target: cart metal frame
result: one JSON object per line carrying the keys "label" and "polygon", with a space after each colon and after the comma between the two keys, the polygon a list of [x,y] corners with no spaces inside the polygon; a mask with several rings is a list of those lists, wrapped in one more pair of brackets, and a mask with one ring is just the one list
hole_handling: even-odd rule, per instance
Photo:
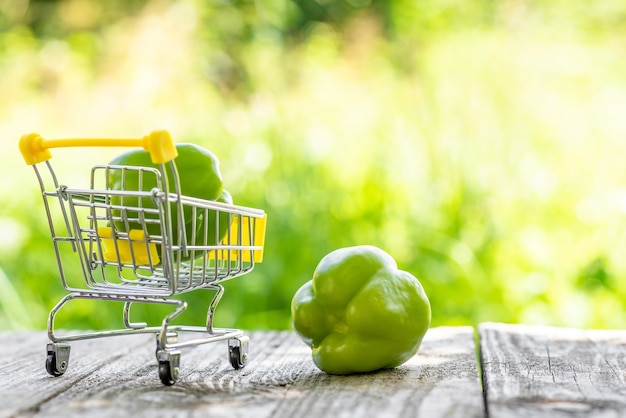
{"label": "cart metal frame", "polygon": [[[213,324],[215,310],[224,292],[221,282],[249,273],[263,257],[266,215],[262,210],[185,196],[181,192],[176,160],[176,147],[167,131],[155,131],[142,138],[120,139],[83,138],[46,140],[37,134],[24,135],[20,141],[20,149],[27,164],[33,167],[41,190],[62,285],[68,293],[51,310],[48,316],[48,336],[46,369],[51,376],[62,376],[68,370],[71,341],[143,333],[156,334],[156,355],[159,377],[164,385],[173,385],[179,377],[181,348],[227,340],[229,361],[235,369],[243,368],[247,362],[249,339],[241,329],[216,328]],[[79,146],[119,146],[144,147],[158,168],[115,165],[94,165],[91,171],[89,187],[73,188],[59,182],[51,161],[50,148]],[[123,302],[123,328],[61,335],[55,333],[55,318],[66,304],[79,299]],[[187,302],[174,297],[198,289],[207,289],[215,292],[208,308],[205,326],[172,325],[173,320],[187,309]],[[136,303],[170,305],[174,309],[164,317],[160,326],[149,326],[144,322],[131,322],[131,306]],[[181,334],[195,335],[192,339],[178,340]],[[112,176],[122,181],[117,183],[112,182]],[[75,274],[78,265],[82,274]],[[136,190],[128,188],[137,183]]]}

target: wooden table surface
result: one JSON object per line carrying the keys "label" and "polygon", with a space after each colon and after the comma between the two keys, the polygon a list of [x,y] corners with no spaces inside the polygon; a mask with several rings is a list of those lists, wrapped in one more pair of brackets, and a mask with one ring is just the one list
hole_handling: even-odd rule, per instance
{"label": "wooden table surface", "polygon": [[418,355],[398,368],[369,374],[346,376],[332,376],[319,371],[312,363],[309,349],[292,332],[250,332],[250,360],[245,368],[234,371],[228,360],[226,341],[182,349],[180,378],[174,386],[163,386],[158,377],[155,355],[155,339],[149,334],[86,340],[73,343],[69,369],[62,377],[50,377],[44,369],[46,334],[38,332],[0,333],[0,417],[34,416],[57,417],[87,416],[92,417],[207,417],[390,417],[626,417],[626,331],[598,331],[490,323],[484,323],[476,331],[470,327],[438,327],[429,330]]}

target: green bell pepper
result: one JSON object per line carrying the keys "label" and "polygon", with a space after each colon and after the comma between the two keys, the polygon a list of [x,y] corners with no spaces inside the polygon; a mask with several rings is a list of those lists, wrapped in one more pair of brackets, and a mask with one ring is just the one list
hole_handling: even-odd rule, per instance
{"label": "green bell pepper", "polygon": [[[192,143],[177,143],[176,148],[178,155],[175,160],[182,194],[188,196],[205,200],[211,200],[233,205],[233,200],[229,192],[224,189],[218,158],[210,151]],[[227,213],[220,213],[217,226],[215,211],[209,210],[205,219],[205,212],[201,210],[194,212],[191,206],[185,206],[183,210],[185,231],[188,245],[217,245],[226,234],[229,226],[229,217]],[[148,191],[157,186],[156,178],[150,174],[140,178],[138,171],[124,171],[117,169],[111,169],[108,174],[108,185],[113,190]],[[149,153],[140,149],[135,149],[117,156],[108,164],[116,166],[128,166],[158,168],[152,161]],[[140,207],[152,209],[156,208],[151,198],[125,197],[115,196],[111,197],[111,203],[117,206]],[[178,226],[178,206],[172,202],[171,206],[172,220],[172,236],[176,243],[179,236]],[[128,232],[127,229],[142,229],[140,222],[128,222],[128,228],[124,221],[115,221],[114,225],[117,231]],[[146,228],[149,235],[161,235],[163,231],[158,223],[147,223]],[[166,167],[169,192],[175,192],[172,172],[168,163]],[[145,218],[153,221],[158,218],[156,214],[144,213]],[[118,217],[122,214],[119,209],[112,209],[112,215]],[[206,228],[207,234],[207,243],[203,242]],[[129,216],[137,217],[136,212],[130,212]],[[181,256],[185,262],[190,256]],[[195,241],[191,242],[192,234],[195,234]],[[158,247],[159,256],[162,248]]]}
{"label": "green bell pepper", "polygon": [[294,329],[304,342],[312,348],[313,361],[322,370],[331,374],[347,374],[372,371],[399,366],[416,354],[430,325],[431,313],[430,303],[419,281],[410,273],[398,269],[395,260],[381,249],[371,246],[355,246],[332,251],[320,261],[311,280],[304,284],[293,297],[291,308]]}

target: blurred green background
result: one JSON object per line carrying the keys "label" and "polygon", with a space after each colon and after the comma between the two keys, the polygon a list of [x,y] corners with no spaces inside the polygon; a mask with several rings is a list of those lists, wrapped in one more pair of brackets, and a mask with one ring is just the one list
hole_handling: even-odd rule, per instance
{"label": "blurred green background", "polygon": [[[626,1],[514,0],[471,2],[456,0],[180,0],[176,1],[0,0],[0,194],[0,329],[44,329],[48,310],[63,296],[41,198],[32,169],[24,164],[16,146],[21,135],[33,131],[50,138],[80,136],[142,136],[155,129],[168,129],[177,141],[196,142],[218,154],[226,186],[238,204],[266,209],[269,216],[265,260],[252,273],[226,283],[226,293],[217,310],[216,325],[260,329],[290,329],[290,297],[312,274],[320,258],[336,248],[359,244],[378,245],[421,280],[433,305],[433,325],[504,321],[602,328],[626,327],[626,63]],[[79,186],[87,182],[90,165],[106,162],[122,150],[55,150],[53,161],[63,183]],[[111,328],[121,326],[121,305],[77,302],[63,311],[60,328]],[[210,293],[189,293],[190,307],[184,321],[203,323]],[[160,311],[138,309],[138,315],[159,323]]]}

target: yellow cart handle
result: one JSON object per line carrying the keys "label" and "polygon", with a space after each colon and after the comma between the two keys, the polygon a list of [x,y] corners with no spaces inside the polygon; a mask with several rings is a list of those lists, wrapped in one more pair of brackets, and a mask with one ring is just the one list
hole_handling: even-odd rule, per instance
{"label": "yellow cart handle", "polygon": [[150,132],[150,134],[141,138],[89,138],[55,139],[47,140],[35,133],[28,134],[21,137],[19,145],[20,150],[27,165],[32,165],[49,160],[52,156],[49,150],[50,148],[73,147],[87,146],[90,147],[141,147],[150,153],[152,162],[155,164],[165,163],[177,157],[178,153],[169,132],[164,130]]}

